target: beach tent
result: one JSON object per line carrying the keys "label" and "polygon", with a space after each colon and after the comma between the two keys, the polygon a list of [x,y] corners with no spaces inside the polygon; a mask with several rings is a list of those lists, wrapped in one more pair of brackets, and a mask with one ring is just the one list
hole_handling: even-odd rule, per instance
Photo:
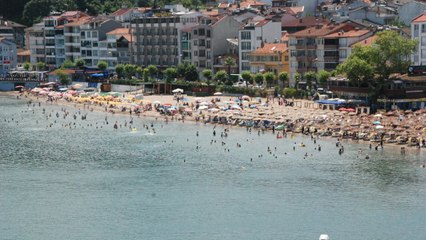
{"label": "beach tent", "polygon": [[222,92],[216,92],[212,95],[217,96],[218,96],[222,95]]}
{"label": "beach tent", "polygon": [[182,89],[178,88],[171,91],[174,93],[182,93],[185,91]]}

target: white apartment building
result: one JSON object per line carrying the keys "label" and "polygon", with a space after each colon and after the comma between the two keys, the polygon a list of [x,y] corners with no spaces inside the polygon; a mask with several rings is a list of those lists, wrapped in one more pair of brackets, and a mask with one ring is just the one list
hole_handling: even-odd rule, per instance
{"label": "white apartment building", "polygon": [[238,35],[239,45],[239,71],[250,71],[250,63],[249,53],[255,50],[261,46],[263,42],[272,43],[280,40],[281,36],[281,22],[274,22],[270,20],[263,19],[263,20],[250,21],[240,30]]}
{"label": "white apartment building", "polygon": [[107,62],[110,69],[114,69],[115,65],[117,65],[117,57],[116,52],[110,50],[114,47],[108,43],[107,38],[107,33],[122,26],[120,22],[106,18],[98,17],[86,21],[80,25],[80,39],[81,43],[80,48],[80,57],[85,60],[87,67],[96,67],[99,61],[103,60]]}
{"label": "white apartment building", "polygon": [[132,63],[143,66],[147,66],[152,64],[162,69],[169,67],[175,66],[181,62],[183,57],[181,54],[181,38],[182,40],[181,30],[185,28],[190,28],[198,23],[198,18],[202,14],[199,12],[178,12],[174,13],[162,10],[164,11],[151,12],[147,12],[146,15],[139,18],[133,19],[131,25],[132,43],[133,59],[131,59]]}
{"label": "white apartment building", "polygon": [[40,23],[34,24],[32,27],[25,29],[27,38],[27,46],[30,51],[31,51],[30,60],[31,64],[35,64],[38,62],[45,62],[45,52],[44,27],[44,23],[42,22]]}
{"label": "white apartment building", "polygon": [[413,65],[418,66],[420,66],[426,64],[426,13],[423,13],[423,14],[413,19],[411,23],[411,33],[412,39],[416,39],[418,41],[418,45],[416,49],[416,52],[412,55],[412,59]]}
{"label": "white apartment building", "polygon": [[0,76],[4,76],[5,75],[11,70],[16,67],[17,63],[17,49],[16,44],[12,41],[3,37],[0,37]]}

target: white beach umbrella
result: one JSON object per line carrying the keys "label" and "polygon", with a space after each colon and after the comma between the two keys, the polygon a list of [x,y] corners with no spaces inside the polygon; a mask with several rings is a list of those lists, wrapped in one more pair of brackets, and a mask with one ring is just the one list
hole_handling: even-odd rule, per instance
{"label": "white beach umbrella", "polygon": [[182,93],[185,91],[182,89],[178,88],[171,91],[174,93]]}

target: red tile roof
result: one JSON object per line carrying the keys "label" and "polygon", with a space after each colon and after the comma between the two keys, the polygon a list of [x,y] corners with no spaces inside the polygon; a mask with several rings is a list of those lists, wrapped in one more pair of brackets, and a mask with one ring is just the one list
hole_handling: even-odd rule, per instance
{"label": "red tile roof", "polygon": [[344,31],[336,32],[329,34],[323,37],[326,38],[343,38],[358,37],[362,36],[371,32],[370,30],[366,29],[359,29],[361,30],[353,29],[355,30],[350,30],[346,32]]}
{"label": "red tile roof", "polygon": [[426,22],[426,14],[424,13],[422,13],[422,14],[413,19],[412,22],[416,23],[417,22]]}
{"label": "red tile roof", "polygon": [[346,23],[339,24],[329,23],[331,24],[323,25],[319,25],[302,30],[297,32],[290,35],[292,37],[312,37],[325,36],[336,32],[341,30],[346,31],[354,30],[356,28],[350,24]]}
{"label": "red tile roof", "polygon": [[119,9],[116,11],[110,14],[112,16],[119,16],[124,14],[131,10],[131,8],[122,8],[120,9]]}
{"label": "red tile roof", "polygon": [[371,46],[376,40],[378,38],[377,35],[372,35],[374,36],[371,36],[365,39],[355,43],[350,46]]}
{"label": "red tile roof", "polygon": [[320,24],[322,25],[327,24],[330,22],[329,20],[312,16],[308,16],[302,18],[296,19],[292,21],[287,22],[283,21],[282,24],[283,27],[309,27],[314,26]]}
{"label": "red tile roof", "polygon": [[272,54],[278,52],[284,52],[288,50],[287,47],[288,46],[284,43],[265,43],[263,47],[259,48],[258,48],[251,53],[252,54]]}

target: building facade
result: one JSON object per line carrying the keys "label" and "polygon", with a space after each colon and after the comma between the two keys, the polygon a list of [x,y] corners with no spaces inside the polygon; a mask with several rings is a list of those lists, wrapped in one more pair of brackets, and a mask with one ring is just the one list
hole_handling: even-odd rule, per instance
{"label": "building facade", "polygon": [[262,46],[263,43],[271,43],[277,41],[281,38],[281,22],[274,22],[270,20],[262,20],[258,21],[250,21],[240,30],[238,34],[239,46],[239,71],[250,71],[250,59],[249,54],[256,49]]}
{"label": "building facade", "polygon": [[132,20],[131,27],[132,40],[131,55],[134,57],[131,59],[132,63],[141,66],[156,65],[158,68],[163,69],[175,66],[181,62],[182,62],[181,47],[181,30],[184,28],[188,28],[194,26],[198,23],[198,17],[202,14],[195,12],[180,13],[178,14],[164,10],[163,11],[151,12],[144,16]]}
{"label": "building facade", "polygon": [[250,55],[250,64],[251,72],[254,73],[265,71],[268,72],[273,72],[278,78],[279,73],[284,72],[289,73],[290,68],[289,67],[289,62],[288,49],[286,43],[265,43],[263,46],[253,51]]}
{"label": "building facade", "polygon": [[108,43],[107,37],[107,33],[119,28],[121,28],[121,23],[117,21],[102,17],[97,17],[88,20],[84,22],[79,26],[80,30],[80,57],[85,61],[86,67],[95,68],[100,60],[107,61],[109,69],[113,69],[117,63],[116,46],[112,43]]}
{"label": "building facade", "polygon": [[17,47],[15,43],[11,40],[3,37],[0,37],[0,76],[5,76],[8,72],[16,67],[17,63]]}
{"label": "building facade", "polygon": [[420,65],[426,64],[426,14],[424,13],[417,17],[412,20],[411,25],[411,31],[412,39],[414,39],[418,41],[418,46],[417,44],[416,50],[412,57],[412,59],[413,65],[418,66],[422,66]]}
{"label": "building facade", "polygon": [[181,32],[181,54],[183,61],[188,61],[198,67],[200,73],[205,69],[213,70],[214,60],[217,57],[228,53],[228,43],[227,39],[231,38],[235,38],[238,31],[241,25],[240,23],[230,16],[224,16],[219,19],[207,17],[200,17],[199,24],[189,28],[183,29]]}
{"label": "building facade", "polygon": [[316,72],[323,70],[331,71],[336,69],[337,65],[347,59],[351,53],[351,46],[371,36],[373,32],[367,29],[361,29],[362,26],[352,22],[346,22],[344,23],[330,23],[326,25],[318,25],[289,35],[290,67],[290,84],[294,85],[295,81],[294,80],[296,72],[302,75],[310,71]]}

